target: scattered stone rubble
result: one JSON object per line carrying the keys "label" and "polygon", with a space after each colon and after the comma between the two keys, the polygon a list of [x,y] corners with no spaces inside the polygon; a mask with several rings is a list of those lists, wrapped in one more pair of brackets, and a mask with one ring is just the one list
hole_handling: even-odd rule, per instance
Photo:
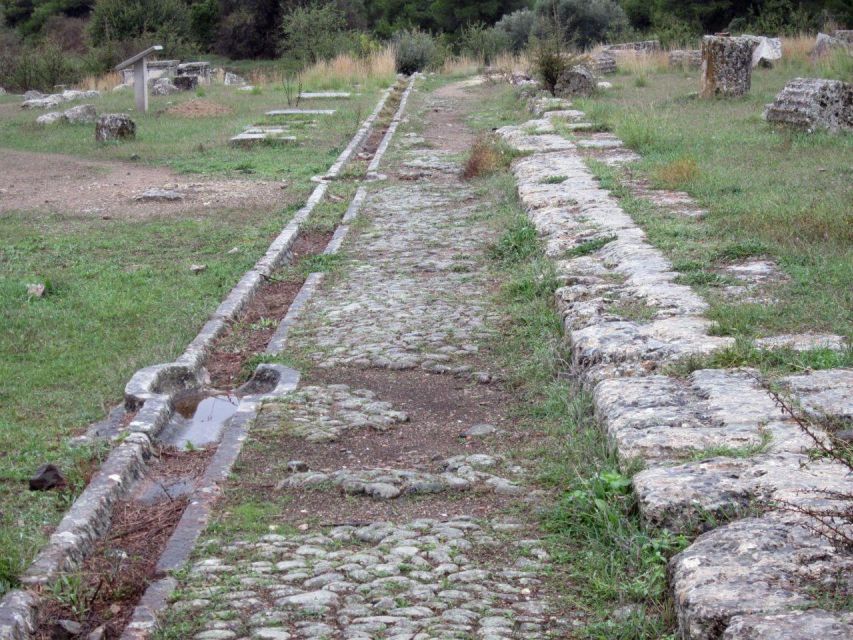
{"label": "scattered stone rubble", "polygon": [[36,91],[29,91],[24,94],[24,100],[22,103],[22,108],[27,109],[35,109],[54,108],[63,103],[83,99],[89,99],[99,97],[100,93],[97,91],[66,90],[61,93],[47,95]]}
{"label": "scattered stone rubble", "polygon": [[796,78],[788,82],[772,103],[766,106],[764,116],[768,122],[782,124],[811,132],[818,130],[826,130],[832,133],[844,131],[853,131],[853,84],[834,80],[807,78]]}
{"label": "scattered stone rubble", "polygon": [[728,36],[704,36],[702,43],[702,83],[699,95],[704,98],[710,98],[718,96],[729,97],[737,97],[745,95],[750,92],[753,52],[757,41],[751,36],[732,37]]}
{"label": "scattered stone rubble", "polygon": [[[534,153],[513,164],[522,201],[565,285],[556,291],[557,305],[581,380],[592,388],[597,418],[625,468],[640,462],[645,469],[633,478],[642,517],[648,524],[690,534],[705,531],[684,551],[671,560],[670,575],[681,639],[690,640],[817,639],[853,637],[853,620],[849,613],[822,610],[816,588],[849,590],[853,555],[814,532],[814,520],[784,505],[819,511],[839,505],[832,492],[850,492],[850,473],[843,465],[809,456],[814,444],[793,418],[780,410],[757,372],[748,370],[696,370],[685,379],[663,374],[662,365],[730,346],[733,339],[710,335],[705,302],[688,287],[676,283],[672,266],[593,178],[580,157],[584,134],[576,134],[567,146],[533,141],[548,116],[547,106],[536,104],[540,119],[498,131],[510,144]],[[790,376],[779,382],[811,414],[847,420],[853,413],[853,370],[837,369]],[[843,338],[812,336],[776,336],[756,341],[767,349],[779,346],[845,348]],[[751,46],[736,47],[739,72],[751,70]],[[595,241],[595,249],[575,258],[572,251]],[[726,50],[733,39],[712,41]]]}

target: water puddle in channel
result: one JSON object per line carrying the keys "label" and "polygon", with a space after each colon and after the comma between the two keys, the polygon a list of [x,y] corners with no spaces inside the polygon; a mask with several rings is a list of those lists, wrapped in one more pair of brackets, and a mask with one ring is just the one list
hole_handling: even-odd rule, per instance
{"label": "water puddle in channel", "polygon": [[233,394],[220,394],[210,395],[202,390],[185,394],[175,400],[175,414],[158,439],[163,443],[182,450],[204,447],[218,441],[225,423],[236,411],[240,400]]}

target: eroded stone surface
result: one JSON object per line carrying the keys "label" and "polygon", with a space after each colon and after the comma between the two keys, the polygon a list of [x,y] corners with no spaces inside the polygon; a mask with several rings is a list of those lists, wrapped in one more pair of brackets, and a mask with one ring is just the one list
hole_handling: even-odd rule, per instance
{"label": "eroded stone surface", "polygon": [[752,56],[757,43],[755,39],[749,36],[736,37],[724,36],[704,36],[702,43],[702,82],[700,95],[705,98],[718,96],[735,97],[747,94],[751,87]]}
{"label": "eroded stone surface", "polygon": [[[790,516],[786,519],[776,515],[759,518],[748,518],[721,527],[699,537],[688,549],[674,557],[669,565],[680,631],[684,637],[699,640],[718,639],[735,616],[789,612],[794,609],[816,607],[817,588],[831,589],[839,580],[846,583],[853,570],[853,557],[841,553],[829,542],[813,533]],[[727,638],[738,638],[735,626]]]}
{"label": "eroded stone surface", "polygon": [[796,78],[788,82],[772,103],[766,106],[764,116],[768,122],[781,124],[808,131],[825,130],[834,133],[845,131],[853,131],[853,85],[836,80],[808,78]]}
{"label": "eroded stone surface", "polygon": [[722,636],[723,640],[787,640],[796,638],[798,640],[846,640],[853,637],[853,614],[846,612],[830,612],[817,609],[806,611],[793,611],[779,614],[734,616]]}

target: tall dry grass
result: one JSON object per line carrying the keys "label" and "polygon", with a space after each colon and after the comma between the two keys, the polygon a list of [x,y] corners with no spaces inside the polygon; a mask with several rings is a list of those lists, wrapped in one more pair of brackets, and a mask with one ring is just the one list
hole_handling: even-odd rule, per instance
{"label": "tall dry grass", "polygon": [[93,75],[85,76],[76,84],[76,88],[83,90],[96,90],[102,92],[110,91],[122,83],[122,75],[118,72],[112,71],[99,76]]}
{"label": "tall dry grass", "polygon": [[637,75],[642,76],[651,73],[664,72],[669,69],[669,50],[662,49],[662,50],[651,52],[646,52],[620,51],[615,55],[617,67],[620,71],[626,72],[632,75]]}
{"label": "tall dry grass", "polygon": [[482,63],[476,59],[466,56],[454,56],[445,59],[440,69],[440,73],[444,75],[470,75],[478,72],[482,65]]}

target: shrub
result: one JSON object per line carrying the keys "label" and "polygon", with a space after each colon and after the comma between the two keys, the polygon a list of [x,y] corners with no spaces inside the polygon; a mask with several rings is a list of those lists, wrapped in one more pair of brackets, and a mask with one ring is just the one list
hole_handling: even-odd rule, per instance
{"label": "shrub", "polygon": [[25,46],[17,51],[9,49],[4,53],[0,53],[0,86],[18,90],[35,89],[45,91],[52,91],[55,85],[76,82],[80,76],[80,69],[73,59],[63,52],[59,46],[53,43],[46,43],[37,47]]}
{"label": "shrub", "polygon": [[394,38],[395,54],[395,67],[398,72],[408,75],[421,71],[435,64],[438,57],[438,48],[433,37],[428,33],[415,29],[415,30],[399,32]]}
{"label": "shrub", "polygon": [[280,33],[277,27],[281,24],[282,4],[279,0],[219,0],[219,4],[221,17],[215,43],[216,52],[234,59],[257,58],[275,58],[280,51]]}
{"label": "shrub", "polygon": [[553,95],[555,86],[560,76],[567,67],[567,62],[566,58],[562,53],[556,40],[551,39],[539,43],[537,48],[534,53],[533,59],[535,72],[542,82],[545,89]]}
{"label": "shrub", "polygon": [[190,28],[193,39],[198,45],[204,49],[208,49],[215,39],[220,18],[220,9],[218,0],[200,0],[191,4],[190,11]]}
{"label": "shrub", "polygon": [[475,142],[467,159],[463,172],[463,179],[470,179],[490,175],[509,167],[512,161],[518,154],[510,147],[500,139],[492,135],[479,137]]}
{"label": "shrub", "polygon": [[304,64],[314,64],[319,61],[330,59],[347,48],[352,44],[345,31],[345,17],[334,4],[298,6],[286,13],[283,19],[283,31],[282,50]]}
{"label": "shrub", "polygon": [[510,48],[510,42],[509,35],[504,31],[495,27],[488,27],[481,23],[477,23],[466,26],[462,31],[460,39],[462,53],[481,61],[487,66],[496,56]]}
{"label": "shrub", "polygon": [[521,9],[503,17],[495,25],[496,28],[505,32],[509,39],[509,47],[514,53],[518,53],[527,47],[534,26],[535,16],[533,12],[529,9]]}

